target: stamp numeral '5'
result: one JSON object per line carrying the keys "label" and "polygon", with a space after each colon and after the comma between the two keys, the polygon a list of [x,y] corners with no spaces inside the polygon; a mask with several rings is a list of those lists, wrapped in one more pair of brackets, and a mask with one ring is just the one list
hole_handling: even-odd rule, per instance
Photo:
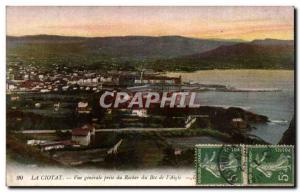
{"label": "stamp numeral '5'", "polygon": [[250,185],[263,186],[267,185],[268,186],[279,186],[294,185],[294,150],[293,146],[277,145],[264,146],[256,145],[251,146],[247,146],[247,151],[248,183]]}

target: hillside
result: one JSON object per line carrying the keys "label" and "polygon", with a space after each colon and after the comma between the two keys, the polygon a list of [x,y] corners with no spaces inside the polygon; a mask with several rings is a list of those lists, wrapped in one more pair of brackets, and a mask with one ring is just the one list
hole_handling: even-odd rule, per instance
{"label": "hillside", "polygon": [[61,63],[68,63],[72,62],[73,64],[80,63],[87,65],[106,65],[113,62],[122,63],[137,61],[177,57],[187,55],[204,52],[215,48],[221,45],[229,45],[234,43],[229,41],[195,39],[178,36],[163,36],[159,37],[141,36],[108,37],[97,37],[93,38],[79,37],[49,36],[50,35],[36,35],[38,36],[7,37],[7,51],[8,55],[17,55],[26,62],[31,58],[35,58],[35,61],[41,62],[42,59],[44,64],[45,63],[57,61]]}
{"label": "hillside", "polygon": [[171,71],[176,70],[181,70],[190,71],[202,69],[270,69],[294,69],[294,48],[293,44],[289,41],[272,42],[258,41],[254,41],[249,43],[241,43],[233,45],[225,46],[221,46],[215,49],[202,53],[165,60],[159,60],[154,63],[156,69],[160,66],[164,66],[170,69]]}
{"label": "hillside", "polygon": [[294,63],[294,52],[293,41],[278,40],[271,39],[261,40],[256,40],[252,42],[240,42],[236,40],[212,40],[189,38],[178,36],[163,36],[159,37],[143,36],[103,37],[74,37],[46,35],[15,37],[7,36],[7,58],[8,62],[30,64],[48,67],[54,64],[76,67],[82,67],[86,69],[96,69],[109,70],[113,69],[122,70],[135,70],[141,67],[154,69],[160,71],[192,71],[202,69],[252,68],[255,69],[293,69]]}

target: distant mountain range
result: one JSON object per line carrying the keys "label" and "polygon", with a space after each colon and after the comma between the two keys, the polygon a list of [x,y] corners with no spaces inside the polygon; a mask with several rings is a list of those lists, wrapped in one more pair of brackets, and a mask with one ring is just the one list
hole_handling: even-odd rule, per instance
{"label": "distant mountain range", "polygon": [[264,40],[255,40],[251,42],[247,42],[236,40],[220,40],[200,39],[177,36],[162,36],[158,37],[146,36],[103,37],[74,37],[47,35],[36,35],[17,37],[7,36],[7,53],[8,61],[12,61],[11,56],[16,56],[26,63],[34,63],[44,65],[50,64],[54,62],[66,65],[84,65],[88,67],[112,69],[134,69],[142,62],[145,67],[157,70],[181,70],[190,71],[202,69],[229,68],[277,68],[292,69],[294,66],[294,41],[268,39]]}
{"label": "distant mountain range", "polygon": [[247,43],[240,43],[232,45],[222,45],[217,48],[202,53],[194,54],[186,56],[174,58],[166,60],[167,59],[158,60],[156,64],[157,69],[161,64],[172,69],[170,70],[188,70],[211,69],[230,69],[234,68],[243,69],[294,69],[294,46],[293,41],[271,40],[257,40]]}
{"label": "distant mountain range", "polygon": [[109,55],[113,57],[144,58],[155,58],[170,57],[186,55],[195,53],[199,53],[210,50],[222,45],[229,45],[235,43],[235,42],[216,40],[212,40],[189,38],[178,36],[163,36],[159,37],[143,36],[106,37],[97,37],[93,38],[83,37],[70,37],[60,36],[39,35],[33,36],[14,37],[8,36],[7,39],[8,44],[23,46],[27,48],[26,46],[38,46],[42,44],[46,47],[51,47],[53,44],[58,45],[70,46],[68,45],[76,46],[84,52],[89,52],[95,54],[102,54]]}

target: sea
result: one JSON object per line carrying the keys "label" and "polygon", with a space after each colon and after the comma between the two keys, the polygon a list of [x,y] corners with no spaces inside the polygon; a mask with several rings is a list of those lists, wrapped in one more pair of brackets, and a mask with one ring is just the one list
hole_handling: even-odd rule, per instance
{"label": "sea", "polygon": [[197,99],[200,105],[206,106],[235,107],[239,107],[258,114],[265,115],[269,118],[270,122],[266,124],[253,124],[254,129],[249,132],[255,135],[267,142],[273,144],[277,144],[280,140],[283,134],[289,126],[290,122],[294,115],[295,108],[294,93],[294,70],[204,70],[190,73],[186,72],[168,72],[166,75],[176,77],[181,75],[183,82],[191,82],[205,84],[215,84],[231,86],[236,88],[245,89],[278,89],[281,91],[271,92],[226,92],[208,91],[199,93]]}

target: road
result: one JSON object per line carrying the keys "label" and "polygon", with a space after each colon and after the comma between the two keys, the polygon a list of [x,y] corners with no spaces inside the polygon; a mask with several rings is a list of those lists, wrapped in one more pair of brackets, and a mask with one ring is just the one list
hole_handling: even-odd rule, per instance
{"label": "road", "polygon": [[[100,129],[96,129],[95,132],[121,132],[138,131],[144,132],[149,131],[155,131],[159,132],[166,131],[179,131],[186,130],[189,128],[185,128],[179,127],[181,128],[120,128],[118,129],[114,128]],[[56,130],[23,130],[21,131],[15,131],[15,133],[30,134],[47,134],[56,133]],[[64,130],[60,130],[63,132],[71,131],[70,129],[66,129]]]}
{"label": "road", "polygon": [[[170,131],[179,131],[186,130],[190,128],[190,126],[186,127],[170,128],[112,128],[100,129],[96,129],[95,132],[124,132],[137,131],[142,132],[153,131],[157,132]],[[56,133],[56,130],[23,130],[21,131],[15,131],[15,133],[30,134],[51,134]],[[63,130],[59,130],[63,132],[71,131],[71,129],[65,129]],[[193,119],[190,124],[190,125],[194,123],[196,120],[197,119]]]}

